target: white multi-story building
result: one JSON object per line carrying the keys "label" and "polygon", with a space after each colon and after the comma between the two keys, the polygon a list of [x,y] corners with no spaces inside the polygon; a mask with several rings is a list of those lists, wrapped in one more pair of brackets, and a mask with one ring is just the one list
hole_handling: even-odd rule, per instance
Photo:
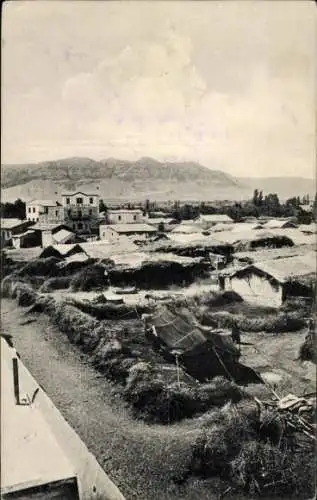
{"label": "white multi-story building", "polygon": [[32,200],[26,203],[26,216],[27,220],[32,222],[51,223],[62,223],[64,219],[64,210],[62,206],[59,202],[50,200]]}
{"label": "white multi-story building", "polygon": [[73,193],[68,193],[62,194],[62,205],[64,213],[64,223],[74,230],[80,233],[90,233],[98,230],[99,204],[99,196],[100,195],[80,192]]}

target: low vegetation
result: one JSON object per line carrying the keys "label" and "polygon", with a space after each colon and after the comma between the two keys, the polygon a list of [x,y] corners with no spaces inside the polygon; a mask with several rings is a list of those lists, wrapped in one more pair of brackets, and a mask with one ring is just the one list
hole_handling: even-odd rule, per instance
{"label": "low vegetation", "polygon": [[[16,269],[2,279],[1,288],[3,297],[14,298],[21,307],[28,307],[28,312],[47,314],[60,331],[86,354],[91,363],[108,379],[114,383],[114,392],[119,394],[129,405],[134,415],[148,423],[170,424],[188,418],[195,418],[195,429],[187,469],[180,480],[185,481],[190,477],[210,478],[219,476],[228,481],[234,492],[244,492],[252,498],[257,496],[294,498],[309,498],[313,493],[315,467],[314,448],[310,443],[301,441],[294,433],[286,432],[286,425],[282,418],[277,419],[272,409],[263,414],[248,393],[235,384],[222,377],[216,377],[210,383],[199,384],[181,369],[177,370],[174,364],[168,364],[146,341],[140,316],[147,308],[110,304],[101,296],[94,303],[82,300],[57,301],[48,293],[56,290],[69,288],[77,291],[103,289],[106,281],[104,265],[92,264],[69,276],[63,276],[58,265],[59,260],[53,257],[33,261]],[[308,308],[293,301],[286,303],[278,313],[270,309],[248,308],[235,293],[224,292],[173,301],[176,307],[186,307],[193,311],[200,322],[206,326],[230,328],[234,321],[243,332],[287,332],[300,330],[304,327]],[[145,288],[155,274],[157,281],[164,284],[168,279],[159,275],[159,267],[153,268],[147,277],[144,267],[141,274],[131,274],[126,282],[126,274],[117,275],[120,284],[131,284],[138,277]],[[301,360],[315,360],[314,342],[312,336],[307,336],[299,354]],[[182,281],[182,272],[167,278]]]}

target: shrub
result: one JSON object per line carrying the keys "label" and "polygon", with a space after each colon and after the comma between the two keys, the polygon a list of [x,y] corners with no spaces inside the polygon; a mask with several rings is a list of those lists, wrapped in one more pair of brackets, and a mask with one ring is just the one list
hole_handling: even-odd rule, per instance
{"label": "shrub", "polygon": [[28,313],[44,313],[50,315],[54,313],[56,301],[53,297],[45,295],[37,294],[36,300],[35,301],[28,311]]}
{"label": "shrub", "polygon": [[93,265],[87,266],[73,276],[70,282],[70,287],[72,291],[90,291],[96,289],[100,289],[104,288],[107,284],[105,274],[105,267],[99,264],[95,264]]}
{"label": "shrub", "polygon": [[22,283],[17,283],[15,287],[14,291],[16,295],[16,299],[19,306],[26,307],[33,305],[35,302],[37,297],[37,293],[31,288],[26,284]]}
{"label": "shrub", "polygon": [[58,275],[58,263],[61,261],[55,257],[50,257],[46,258],[40,258],[29,262],[22,267],[17,273],[20,276],[39,276],[52,277]]}
{"label": "shrub", "polygon": [[14,287],[17,282],[18,281],[22,282],[22,280],[19,280],[18,276],[14,274],[11,274],[2,279],[1,284],[1,294],[3,298],[12,298],[12,292]]}
{"label": "shrub", "polygon": [[95,320],[86,314],[80,311],[75,307],[65,303],[56,303],[52,316],[53,321],[62,332],[66,334],[72,343],[82,346],[83,350],[88,352],[93,350],[99,342],[101,334],[98,321]]}
{"label": "shrub", "polygon": [[255,440],[243,442],[239,453],[236,458],[231,461],[230,466],[230,476],[233,482],[253,496],[259,494],[268,496],[305,498],[310,498],[314,492],[315,459],[313,454],[313,450],[309,451],[295,453],[290,450],[283,450],[268,443],[262,443]]}
{"label": "shrub", "polygon": [[69,303],[72,304],[80,310],[93,316],[100,320],[107,319],[120,319],[124,320],[135,319],[148,310],[148,308],[138,306],[137,308],[134,306],[126,304],[113,304],[107,301],[104,303],[92,301],[87,301],[75,299],[69,299]]}
{"label": "shrub", "polygon": [[297,331],[301,329],[305,326],[305,321],[300,312],[297,312],[269,314],[265,316],[253,317],[248,317],[241,314],[233,314],[227,311],[219,311],[211,313],[203,312],[200,319],[203,325],[213,326],[217,325],[222,328],[231,328],[235,321],[242,331],[253,332],[257,332],[280,333],[284,332]]}
{"label": "shrub", "polygon": [[256,438],[256,422],[247,415],[240,411],[233,405],[229,403],[219,410],[212,411],[203,417],[203,424],[201,434],[193,447],[193,457],[192,470],[197,474],[201,474],[205,476],[211,476],[218,473],[222,475],[227,476],[229,472],[229,467],[230,461],[236,457],[240,451],[242,443]]}
{"label": "shrub", "polygon": [[71,278],[67,276],[62,276],[58,277],[54,277],[44,281],[42,285],[39,290],[41,293],[45,293],[60,289],[65,289],[69,288]]}
{"label": "shrub", "polygon": [[139,416],[149,421],[159,422],[164,424],[190,417],[203,412],[214,406],[220,406],[229,401],[238,401],[247,396],[239,388],[225,379],[219,377],[209,384],[204,384],[188,383],[182,380],[180,383],[174,382],[169,382],[163,379],[162,370],[158,364],[158,370],[153,364],[145,363],[139,363],[131,368],[124,393],[125,398],[132,404],[134,409]]}

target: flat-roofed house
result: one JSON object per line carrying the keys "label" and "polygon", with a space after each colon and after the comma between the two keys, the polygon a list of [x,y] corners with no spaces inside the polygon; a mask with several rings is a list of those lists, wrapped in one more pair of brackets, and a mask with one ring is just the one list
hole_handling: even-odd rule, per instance
{"label": "flat-roofed house", "polygon": [[106,240],[110,242],[117,240],[119,240],[121,236],[133,236],[139,239],[145,239],[157,233],[157,229],[153,226],[143,223],[126,224],[120,223],[122,224],[101,224],[99,227],[99,234],[101,240]]}
{"label": "flat-roofed house", "polygon": [[86,193],[78,191],[74,193],[66,193],[62,194],[62,204],[64,212],[64,222],[72,229],[80,233],[87,233],[98,232],[99,216],[99,195],[94,193]]}
{"label": "flat-roofed house", "polygon": [[198,218],[195,219],[195,222],[199,224],[202,228],[202,229],[207,230],[214,226],[215,225],[220,223],[229,225],[233,224],[233,221],[228,215],[224,214],[210,214],[206,215],[200,214]]}
{"label": "flat-roofed house", "polygon": [[107,211],[107,220],[109,224],[122,224],[137,223],[141,223],[143,215],[142,210],[138,209],[111,209]]}
{"label": "flat-roofed house", "polygon": [[26,216],[27,220],[34,222],[49,223],[62,223],[64,220],[64,210],[62,206],[58,201],[50,200],[42,200],[36,199],[30,201],[26,203]]}

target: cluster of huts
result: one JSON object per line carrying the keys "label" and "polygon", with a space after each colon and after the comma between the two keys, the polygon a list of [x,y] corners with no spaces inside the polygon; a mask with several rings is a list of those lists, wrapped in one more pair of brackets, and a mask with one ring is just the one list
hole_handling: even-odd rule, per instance
{"label": "cluster of huts", "polygon": [[[179,223],[170,217],[165,217],[163,213],[153,217],[145,216],[141,210],[118,209],[110,209],[106,214],[89,208],[92,217],[98,217],[98,233],[78,231],[65,222],[52,222],[52,214],[48,222],[28,220],[24,221],[5,219],[1,220],[1,232],[5,234],[15,248],[33,247],[38,249],[37,256],[62,255],[65,261],[71,263],[91,258],[103,259],[114,257],[118,263],[142,260],[160,260],[201,259],[209,263],[211,272],[216,276],[219,288],[233,290],[246,300],[277,305],[283,302],[288,295],[306,296],[311,294],[312,278],[315,272],[315,262],[316,224],[299,225],[292,219],[276,219],[270,218],[248,219],[238,224],[225,214],[201,215],[191,220],[185,220]],[[74,196],[74,208],[79,199],[79,206],[85,207],[84,203],[95,202],[95,198],[77,192]],[[64,213],[68,213],[72,198],[68,194],[64,201]],[[71,216],[78,219],[78,212],[82,208]],[[36,209],[40,219],[42,215],[40,210]]]}

